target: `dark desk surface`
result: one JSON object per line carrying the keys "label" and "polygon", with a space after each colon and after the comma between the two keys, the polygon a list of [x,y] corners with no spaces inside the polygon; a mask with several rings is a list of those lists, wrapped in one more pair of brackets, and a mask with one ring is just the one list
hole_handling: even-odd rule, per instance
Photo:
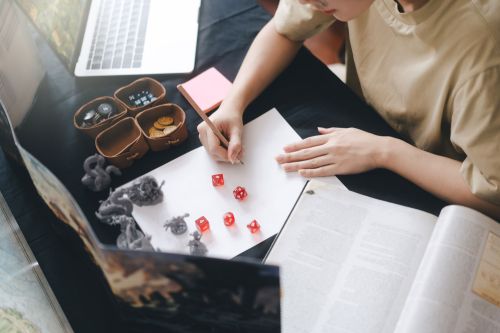
{"label": "dark desk surface", "polygon": [[[37,39],[47,72],[32,110],[17,131],[21,144],[51,170],[65,185],[76,199],[102,242],[112,244],[118,231],[99,223],[94,215],[98,202],[106,197],[106,192],[96,194],[85,189],[80,183],[83,172],[82,165],[85,158],[95,152],[94,141],[72,127],[72,118],[77,107],[98,96],[112,95],[115,90],[136,78],[130,77],[98,78],[75,78],[68,73],[43,40]],[[67,250],[69,242],[55,236],[53,226],[57,230],[61,227],[36,195],[25,173],[16,166],[2,160],[1,189],[42,267],[71,324],[77,332],[110,332],[114,330],[113,315],[98,274],[83,255]],[[397,136],[395,132],[368,106],[355,95],[320,62],[305,50],[301,50],[296,60],[248,109],[244,116],[245,123],[275,106],[301,137],[316,135],[316,126],[357,127],[377,134]],[[161,152],[150,152],[113,180],[113,187],[123,184],[199,146],[196,127],[200,119],[175,88],[177,84],[214,65],[232,81],[251,42],[260,29],[270,18],[257,4],[255,0],[210,0],[202,2],[196,68],[191,75],[154,76],[166,86],[168,100],[186,109],[189,138],[183,145]],[[444,203],[400,177],[385,170],[376,170],[359,175],[338,177],[351,190],[377,198],[438,214]],[[269,241],[246,254],[260,258],[265,253]]]}

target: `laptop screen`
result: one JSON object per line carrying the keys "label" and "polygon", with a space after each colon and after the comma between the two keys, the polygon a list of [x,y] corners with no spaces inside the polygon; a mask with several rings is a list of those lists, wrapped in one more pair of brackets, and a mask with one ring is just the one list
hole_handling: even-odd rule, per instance
{"label": "laptop screen", "polygon": [[76,62],[79,50],[82,31],[86,22],[90,0],[16,0],[19,5],[30,19],[39,31],[46,39],[70,71],[72,72]]}

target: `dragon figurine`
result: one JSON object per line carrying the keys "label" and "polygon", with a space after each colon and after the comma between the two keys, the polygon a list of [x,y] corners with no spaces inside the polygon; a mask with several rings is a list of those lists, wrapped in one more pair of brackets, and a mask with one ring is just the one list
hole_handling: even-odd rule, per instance
{"label": "dragon figurine", "polygon": [[95,154],[86,158],[83,166],[85,173],[81,180],[82,184],[94,192],[98,192],[103,190],[109,187],[111,183],[111,175],[112,173],[118,176],[121,176],[121,171],[116,167],[112,165],[108,165],[107,167],[104,167],[105,163],[105,158],[101,155]]}
{"label": "dragon figurine", "polygon": [[163,199],[163,193],[161,188],[164,184],[164,180],[159,186],[155,178],[151,176],[144,176],[137,181],[132,184],[128,189],[128,196],[133,203],[138,206],[145,206],[154,205],[160,203]]}
{"label": "dragon figurine", "polygon": [[[130,186],[111,191],[109,196],[106,200],[102,201],[95,215],[102,222],[112,226],[120,225],[120,233],[116,241],[117,247],[121,249],[146,250],[154,251],[151,241],[151,237],[144,234],[139,228],[132,214],[134,204],[140,206],[157,204],[163,200],[163,193],[161,189],[163,182],[159,185],[154,177],[146,176],[135,182]],[[181,234],[187,231],[187,226],[184,220],[185,216],[181,216],[172,220],[172,224],[165,228],[170,227],[173,233]]]}
{"label": "dragon figurine", "polygon": [[110,196],[104,201],[100,205],[96,215],[99,220],[110,225],[117,225],[115,217],[122,216],[122,215],[132,217],[133,205],[130,199],[125,196],[127,193],[127,188],[121,188],[123,189],[116,190],[110,193]]}

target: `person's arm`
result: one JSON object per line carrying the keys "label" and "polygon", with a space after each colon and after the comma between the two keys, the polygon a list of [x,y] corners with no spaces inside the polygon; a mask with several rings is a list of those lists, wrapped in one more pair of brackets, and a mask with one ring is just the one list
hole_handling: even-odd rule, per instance
{"label": "person's arm", "polygon": [[213,122],[229,140],[228,150],[224,149],[215,135],[205,123],[200,123],[198,129],[200,140],[214,160],[235,162],[241,157],[242,149],[241,137],[242,133],[242,116],[245,109],[293,60],[301,46],[302,42],[295,42],[280,34],[276,31],[273,17],[263,28],[256,37],[248,51],[233,84],[232,88],[220,107],[210,118]]}
{"label": "person's arm", "polygon": [[263,28],[256,37],[248,51],[234,81],[233,87],[227,99],[234,105],[239,106],[241,112],[291,63],[302,45],[302,42],[295,42],[280,34],[276,30],[272,18]]}
{"label": "person's arm", "polygon": [[398,174],[438,197],[450,203],[468,206],[500,220],[500,207],[478,197],[473,194],[460,172],[461,162],[421,150],[401,140],[390,137],[379,136],[354,128],[319,128],[320,135],[307,138],[301,141],[289,145],[284,148],[285,152],[276,158],[286,172],[298,171],[300,175],[309,178],[336,175],[354,174],[363,172],[376,168],[385,168]]}
{"label": "person's arm", "polygon": [[500,221],[500,206],[493,204],[474,195],[460,172],[461,162],[445,157],[427,152],[417,148],[401,140],[390,138],[385,138],[385,147],[380,155],[379,166],[388,169],[404,177],[425,190],[446,201],[454,204],[458,204],[473,208],[486,214]]}

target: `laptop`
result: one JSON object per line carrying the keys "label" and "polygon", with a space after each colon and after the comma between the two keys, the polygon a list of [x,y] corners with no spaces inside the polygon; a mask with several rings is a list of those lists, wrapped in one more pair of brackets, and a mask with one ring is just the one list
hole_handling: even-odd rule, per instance
{"label": "laptop", "polygon": [[102,76],[191,73],[194,68],[197,42],[199,9],[201,0],[76,0],[58,1],[16,0],[20,6],[30,18],[38,29],[46,38],[71,72],[80,77],[91,76]]}

